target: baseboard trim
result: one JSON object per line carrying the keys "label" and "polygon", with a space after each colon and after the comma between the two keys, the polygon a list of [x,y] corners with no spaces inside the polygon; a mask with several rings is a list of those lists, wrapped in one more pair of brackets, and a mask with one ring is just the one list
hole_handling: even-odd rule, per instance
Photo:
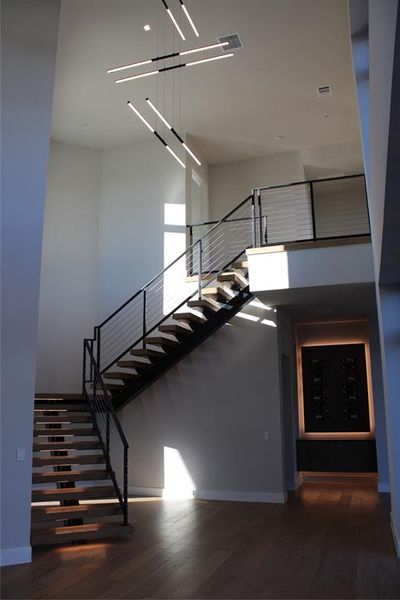
{"label": "baseboard trim", "polygon": [[302,473],[296,472],[295,475],[295,480],[293,481],[287,482],[287,490],[290,491],[297,491],[301,486],[303,482],[303,478],[301,474]]}
{"label": "baseboard trim", "polygon": [[161,488],[145,487],[134,486],[130,486],[129,488],[128,486],[128,491],[129,495],[135,496],[150,497],[162,497],[163,493],[163,489]]}
{"label": "baseboard trim", "polygon": [[251,492],[233,491],[223,491],[201,490],[195,490],[194,495],[195,499],[208,500],[230,501],[247,502],[276,503],[282,504],[286,502],[287,498],[286,493]]}
{"label": "baseboard trim", "polygon": [[391,527],[397,556],[400,558],[400,536],[396,528],[396,525],[393,518],[393,513],[391,513]]}
{"label": "baseboard trim", "polygon": [[16,565],[20,564],[29,563],[32,561],[32,549],[30,545],[29,546],[4,549],[0,550],[0,566]]}
{"label": "baseboard trim", "polygon": [[382,482],[377,484],[377,491],[380,493],[389,493],[391,492],[390,483],[386,482]]}

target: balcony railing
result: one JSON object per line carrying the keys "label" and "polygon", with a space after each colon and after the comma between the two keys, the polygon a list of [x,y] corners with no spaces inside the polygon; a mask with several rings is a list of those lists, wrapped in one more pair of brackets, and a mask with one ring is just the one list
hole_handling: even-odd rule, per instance
{"label": "balcony railing", "polygon": [[[312,242],[370,235],[369,217],[365,181],[363,174],[298,182],[286,185],[260,187],[253,189],[254,213],[250,218],[254,221],[253,228],[255,232],[255,246],[270,246],[280,244],[289,244],[301,242]],[[209,221],[201,224],[189,225],[190,245],[202,238],[217,221]],[[243,226],[242,221],[232,217],[225,222],[233,241]]]}

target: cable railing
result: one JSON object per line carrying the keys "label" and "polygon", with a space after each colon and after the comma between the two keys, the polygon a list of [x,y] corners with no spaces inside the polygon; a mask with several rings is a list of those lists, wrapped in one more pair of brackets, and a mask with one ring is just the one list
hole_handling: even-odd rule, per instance
{"label": "cable railing", "polygon": [[[149,335],[181,309],[183,310],[190,299],[201,298],[203,288],[217,281],[217,276],[250,247],[255,245],[256,235],[254,218],[255,214],[254,196],[251,195],[225,217],[211,228],[198,240],[130,298],[111,315],[95,328],[93,351],[95,360],[101,375],[131,350],[137,347],[146,348],[146,339]],[[214,274],[210,280],[210,273]]]}
{"label": "cable railing", "polygon": [[129,446],[117,416],[114,411],[111,399],[106,389],[94,356],[93,349],[96,339],[84,339],[83,346],[83,393],[88,401],[93,423],[105,458],[107,469],[110,474],[123,515],[123,524],[128,525],[128,452]]}
{"label": "cable railing", "polygon": [[[150,334],[169,321],[181,311],[187,311],[187,302],[192,299],[201,299],[204,287],[219,284],[219,275],[242,256],[249,247],[324,240],[370,235],[364,175],[300,182],[286,185],[255,188],[252,193],[220,221],[189,226],[191,243],[188,248],[100,324],[95,327],[93,340],[85,340],[84,353],[84,391],[90,402],[107,452],[111,456],[116,446],[107,442],[109,436],[107,419],[111,418],[115,430],[113,440],[118,440],[117,433],[123,433],[113,412],[109,394],[104,385],[102,374],[117,363],[132,350],[146,348]],[[124,438],[120,436],[120,445],[125,449],[116,458],[119,473],[126,473],[125,457],[121,468],[119,458],[126,453]],[[125,481],[117,485],[124,502]]]}
{"label": "cable railing", "polygon": [[[370,235],[370,229],[365,181],[363,174],[298,182],[286,185],[268,186],[252,189],[255,200],[255,227],[257,234],[257,245],[262,246],[303,242],[312,242]],[[204,223],[188,226],[190,243],[194,243],[199,239],[214,225],[216,221],[209,221]],[[235,224],[232,219],[232,231]]]}

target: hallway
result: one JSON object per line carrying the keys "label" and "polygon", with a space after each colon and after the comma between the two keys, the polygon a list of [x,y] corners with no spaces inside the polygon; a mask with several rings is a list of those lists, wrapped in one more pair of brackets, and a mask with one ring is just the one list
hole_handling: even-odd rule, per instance
{"label": "hallway", "polygon": [[305,485],[284,505],[199,501],[162,501],[158,499],[130,499],[131,522],[136,526],[134,535],[111,542],[34,550],[32,564],[2,568],[2,595],[4,599],[33,598],[161,598],[375,598],[394,599],[400,597],[400,560],[396,558],[390,528],[389,495],[378,495],[371,484],[309,484]]}

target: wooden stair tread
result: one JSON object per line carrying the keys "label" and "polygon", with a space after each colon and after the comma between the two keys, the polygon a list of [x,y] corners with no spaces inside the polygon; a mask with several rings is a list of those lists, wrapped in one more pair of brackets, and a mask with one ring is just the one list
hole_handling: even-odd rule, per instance
{"label": "wooden stair tread", "polygon": [[242,275],[239,273],[235,271],[229,271],[221,273],[218,277],[218,281],[226,282],[227,281],[232,281],[234,282],[242,288],[247,287],[249,284],[248,280]]}
{"label": "wooden stair tread", "polygon": [[182,321],[180,320],[187,321],[197,323],[203,323],[207,322],[207,318],[202,315],[193,313],[194,312],[177,312],[172,315],[173,319],[175,320]]}
{"label": "wooden stair tread", "polygon": [[206,296],[221,296],[229,300],[235,297],[236,294],[229,288],[226,286],[216,286],[214,287],[205,288],[202,290],[202,294]]}
{"label": "wooden stair tread", "polygon": [[157,357],[160,357],[165,356],[165,352],[158,350],[146,348],[137,348],[130,351],[130,354],[133,356]]}
{"label": "wooden stair tread", "polygon": [[41,415],[35,415],[35,423],[66,423],[89,422],[91,421],[91,417],[89,413],[84,414],[70,414],[64,415],[66,414],[55,416],[57,415],[51,415],[47,416]]}
{"label": "wooden stair tread", "polygon": [[134,369],[140,370],[141,369],[145,369],[151,366],[152,366],[150,361],[146,362],[138,360],[132,359],[128,359],[130,360],[121,360],[117,362],[117,366],[121,368]]}
{"label": "wooden stair tread", "polygon": [[173,338],[169,338],[162,336],[149,336],[145,338],[146,344],[159,346],[174,346],[180,343],[179,340]]}
{"label": "wooden stair tread", "polygon": [[93,504],[89,503],[85,503],[74,506],[44,506],[46,507],[36,506],[32,506],[31,517],[32,523],[40,523],[52,521],[82,518],[88,518],[100,516],[121,515],[121,508],[119,502],[114,502],[112,503],[99,503]]}
{"label": "wooden stair tread", "polygon": [[95,449],[101,447],[100,442],[97,440],[78,441],[70,440],[58,442],[46,442],[40,443],[35,441],[33,445],[33,451],[35,452],[43,450],[55,450],[82,449]]}
{"label": "wooden stair tread", "polygon": [[188,335],[194,332],[193,331],[189,326],[187,326],[180,322],[176,322],[176,323],[167,324],[163,324],[158,327],[159,331],[169,333],[184,334]]}
{"label": "wooden stair tread", "polygon": [[213,311],[216,312],[221,309],[221,305],[215,301],[210,298],[204,298],[200,300],[189,301],[187,304],[189,307],[198,308],[205,308]]}
{"label": "wooden stair tread", "polygon": [[36,401],[34,405],[34,410],[37,411],[72,411],[85,412],[89,410],[87,404],[80,403],[75,404],[71,404],[49,403],[44,403],[41,401]]}
{"label": "wooden stair tread", "polygon": [[61,501],[67,499],[72,499],[76,500],[88,498],[103,498],[105,499],[115,497],[115,490],[113,486],[92,486],[88,487],[59,488],[40,490],[32,490],[32,502],[57,501]]}
{"label": "wooden stair tread", "polygon": [[40,483],[64,481],[77,481],[100,480],[110,479],[110,475],[108,471],[103,469],[96,470],[70,471],[56,471],[37,473],[33,473],[32,478],[32,483],[38,484]]}
{"label": "wooden stair tread", "polygon": [[53,437],[60,436],[69,436],[73,435],[78,436],[91,436],[96,435],[94,428],[81,427],[83,428],[47,428],[34,428],[34,437],[41,436]]}
{"label": "wooden stair tread", "polygon": [[95,464],[104,463],[105,459],[102,453],[90,455],[71,455],[59,457],[60,456],[33,456],[33,467],[37,467],[50,465],[59,466],[66,466],[82,464]]}
{"label": "wooden stair tread", "polygon": [[32,531],[32,544],[40,545],[65,543],[78,540],[117,537],[133,533],[133,525],[124,525],[117,523],[90,523],[90,524],[49,528]]}
{"label": "wooden stair tread", "polygon": [[107,372],[103,374],[103,378],[108,379],[115,379],[120,380],[135,379],[138,375],[137,373],[127,372]]}

